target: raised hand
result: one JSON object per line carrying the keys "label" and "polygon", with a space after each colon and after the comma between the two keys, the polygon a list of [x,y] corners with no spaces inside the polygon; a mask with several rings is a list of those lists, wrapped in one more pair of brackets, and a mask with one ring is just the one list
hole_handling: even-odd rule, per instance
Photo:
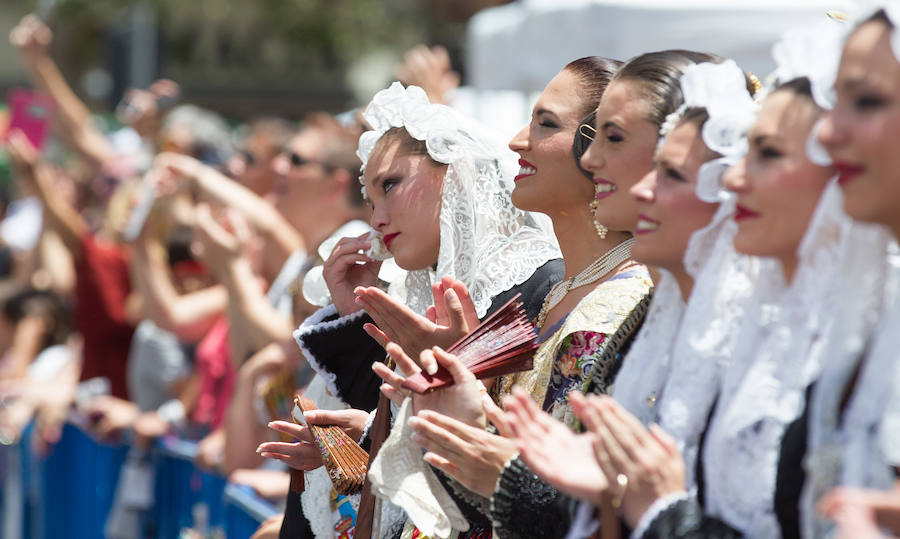
{"label": "raised hand", "polygon": [[458,87],[460,83],[460,75],[452,70],[449,55],[446,49],[441,46],[428,47],[424,45],[417,45],[405,53],[403,62],[396,70],[396,75],[404,84],[419,86],[425,91],[431,103],[447,103],[447,94]]}
{"label": "raised hand", "polygon": [[615,506],[621,504],[626,523],[632,528],[636,526],[640,518],[655,500],[667,495],[685,491],[685,473],[684,464],[674,439],[654,424],[648,429],[636,418],[610,397],[584,396],[576,392],[570,394],[570,401],[574,412],[595,437],[595,456],[609,483],[616,491],[611,493]]}
{"label": "raised hand", "polygon": [[[421,395],[412,393],[414,414],[418,414],[421,410],[432,410],[470,425],[483,429],[485,425],[485,414],[482,406],[483,384],[479,383],[471,372],[454,356],[437,347],[422,353],[422,363],[442,366],[450,372],[455,384]],[[373,363],[373,370],[385,383],[382,387],[382,392],[394,402],[402,402],[403,398],[411,393],[401,387],[405,377],[421,372],[421,368],[395,343],[389,343],[386,349],[403,375],[394,372],[381,363]]]}
{"label": "raised hand", "polygon": [[[467,488],[486,497],[491,497],[498,479],[505,465],[516,453],[516,445],[513,440],[490,433],[481,428],[468,425],[445,415],[429,410],[423,410],[409,420],[409,424],[414,430],[413,440],[428,451],[424,454],[424,460],[458,481]],[[483,395],[484,401],[490,401],[489,396]]]}
{"label": "raised hand", "polygon": [[46,54],[48,48],[52,42],[53,36],[52,32],[46,24],[35,15],[29,14],[24,17],[17,26],[12,29],[9,36],[10,44],[20,50],[28,61],[32,60],[38,55]]}
{"label": "raised hand", "polygon": [[598,505],[607,489],[608,482],[605,475],[596,460],[594,452],[594,437],[591,433],[577,434],[539,408],[529,394],[518,387],[514,387],[512,395],[505,398],[506,417],[522,459],[530,469],[555,488],[572,496]]}
{"label": "raised hand", "polygon": [[[432,287],[434,306],[423,316],[417,314],[401,302],[375,287],[356,289],[357,304],[363,307],[375,322],[375,326],[368,324],[364,326],[366,332],[383,346],[390,342],[396,342],[402,349],[413,357],[419,357],[420,353],[435,346],[447,348],[474,329],[479,322],[475,308],[466,288],[461,282],[445,276],[442,281]],[[427,372],[431,373],[430,368],[423,364]]]}
{"label": "raised hand", "polygon": [[354,238],[343,238],[339,240],[331,254],[323,266],[323,274],[331,296],[332,301],[340,315],[346,315],[359,311],[362,307],[356,303],[356,295],[354,291],[360,287],[370,287],[375,285],[382,263],[371,259],[361,252],[369,248],[371,244],[367,233]]}
{"label": "raised hand", "polygon": [[194,235],[198,249],[198,255],[207,265],[215,271],[220,271],[227,267],[229,263],[243,255],[252,238],[252,233],[244,218],[232,210],[225,210],[222,224],[213,219],[208,206],[204,204],[199,204],[196,210],[194,226]]}

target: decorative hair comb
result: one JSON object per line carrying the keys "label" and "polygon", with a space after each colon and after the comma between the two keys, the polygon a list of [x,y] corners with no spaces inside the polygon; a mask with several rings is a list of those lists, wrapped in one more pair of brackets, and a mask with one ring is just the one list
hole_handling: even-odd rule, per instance
{"label": "decorative hair comb", "polygon": [[[528,319],[520,299],[521,294],[518,294],[502,307],[489,316],[472,332],[447,349],[448,353],[456,355],[478,380],[532,369],[534,350],[538,347],[536,327]],[[422,372],[407,378],[403,383],[403,387],[421,394],[454,384],[450,371],[440,366],[434,376]]]}
{"label": "decorative hair comb", "polygon": [[295,395],[294,400],[295,404],[292,415],[296,422],[309,428],[321,452],[324,464],[328,472],[336,491],[341,494],[348,495],[359,492],[362,488],[366,477],[368,458],[368,453],[364,450],[339,427],[335,426],[322,427],[308,424],[305,419],[304,413],[318,408],[313,401],[300,395]]}

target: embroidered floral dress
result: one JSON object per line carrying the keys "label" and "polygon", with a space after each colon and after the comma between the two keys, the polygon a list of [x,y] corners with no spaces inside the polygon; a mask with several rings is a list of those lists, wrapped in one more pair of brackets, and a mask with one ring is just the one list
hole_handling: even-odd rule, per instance
{"label": "embroidered floral dress", "polygon": [[[585,380],[590,376],[607,343],[607,336],[614,333],[634,308],[649,292],[652,287],[652,282],[644,266],[635,265],[599,285],[579,302],[561,321],[542,332],[540,346],[534,357],[533,370],[503,377],[497,386],[499,390],[497,397],[508,394],[513,385],[519,385],[526,389],[543,409],[561,421],[572,424],[572,415],[568,405],[568,393],[572,390],[581,390]],[[609,362],[596,368],[611,375],[599,378],[610,379],[615,366]],[[594,391],[605,392],[607,388],[595,388]],[[595,371],[594,380],[598,378]]]}

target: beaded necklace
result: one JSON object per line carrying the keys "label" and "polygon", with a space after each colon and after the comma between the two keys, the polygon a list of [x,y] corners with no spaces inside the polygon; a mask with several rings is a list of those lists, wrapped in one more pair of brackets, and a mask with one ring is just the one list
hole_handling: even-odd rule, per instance
{"label": "beaded necklace", "polygon": [[606,252],[576,275],[568,279],[559,282],[555,284],[545,298],[538,316],[537,327],[542,328],[549,312],[562,301],[570,290],[595,282],[603,278],[623,262],[631,257],[631,248],[634,242],[634,238],[629,238]]}

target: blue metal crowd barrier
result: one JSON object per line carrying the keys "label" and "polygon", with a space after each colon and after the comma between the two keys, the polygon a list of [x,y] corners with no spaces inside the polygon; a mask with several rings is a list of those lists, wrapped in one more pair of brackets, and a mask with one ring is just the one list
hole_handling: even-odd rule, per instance
{"label": "blue metal crowd barrier", "polygon": [[[36,456],[29,443],[31,429],[26,430],[20,443],[6,448],[0,455],[10,464],[5,470],[7,476],[0,499],[3,503],[1,536],[18,535],[23,539],[61,538],[84,539],[103,538],[106,519],[112,505],[120,470],[130,448],[127,444],[111,444],[99,443],[73,424],[66,424],[59,441],[46,456]],[[144,528],[147,538],[176,539],[184,528],[200,526],[215,536],[222,531],[227,538],[244,539],[250,537],[262,521],[278,513],[270,502],[259,497],[249,488],[226,484],[225,477],[197,468],[193,463],[196,452],[196,443],[170,437],[159,440],[150,453],[155,471],[153,505],[147,513]]]}

